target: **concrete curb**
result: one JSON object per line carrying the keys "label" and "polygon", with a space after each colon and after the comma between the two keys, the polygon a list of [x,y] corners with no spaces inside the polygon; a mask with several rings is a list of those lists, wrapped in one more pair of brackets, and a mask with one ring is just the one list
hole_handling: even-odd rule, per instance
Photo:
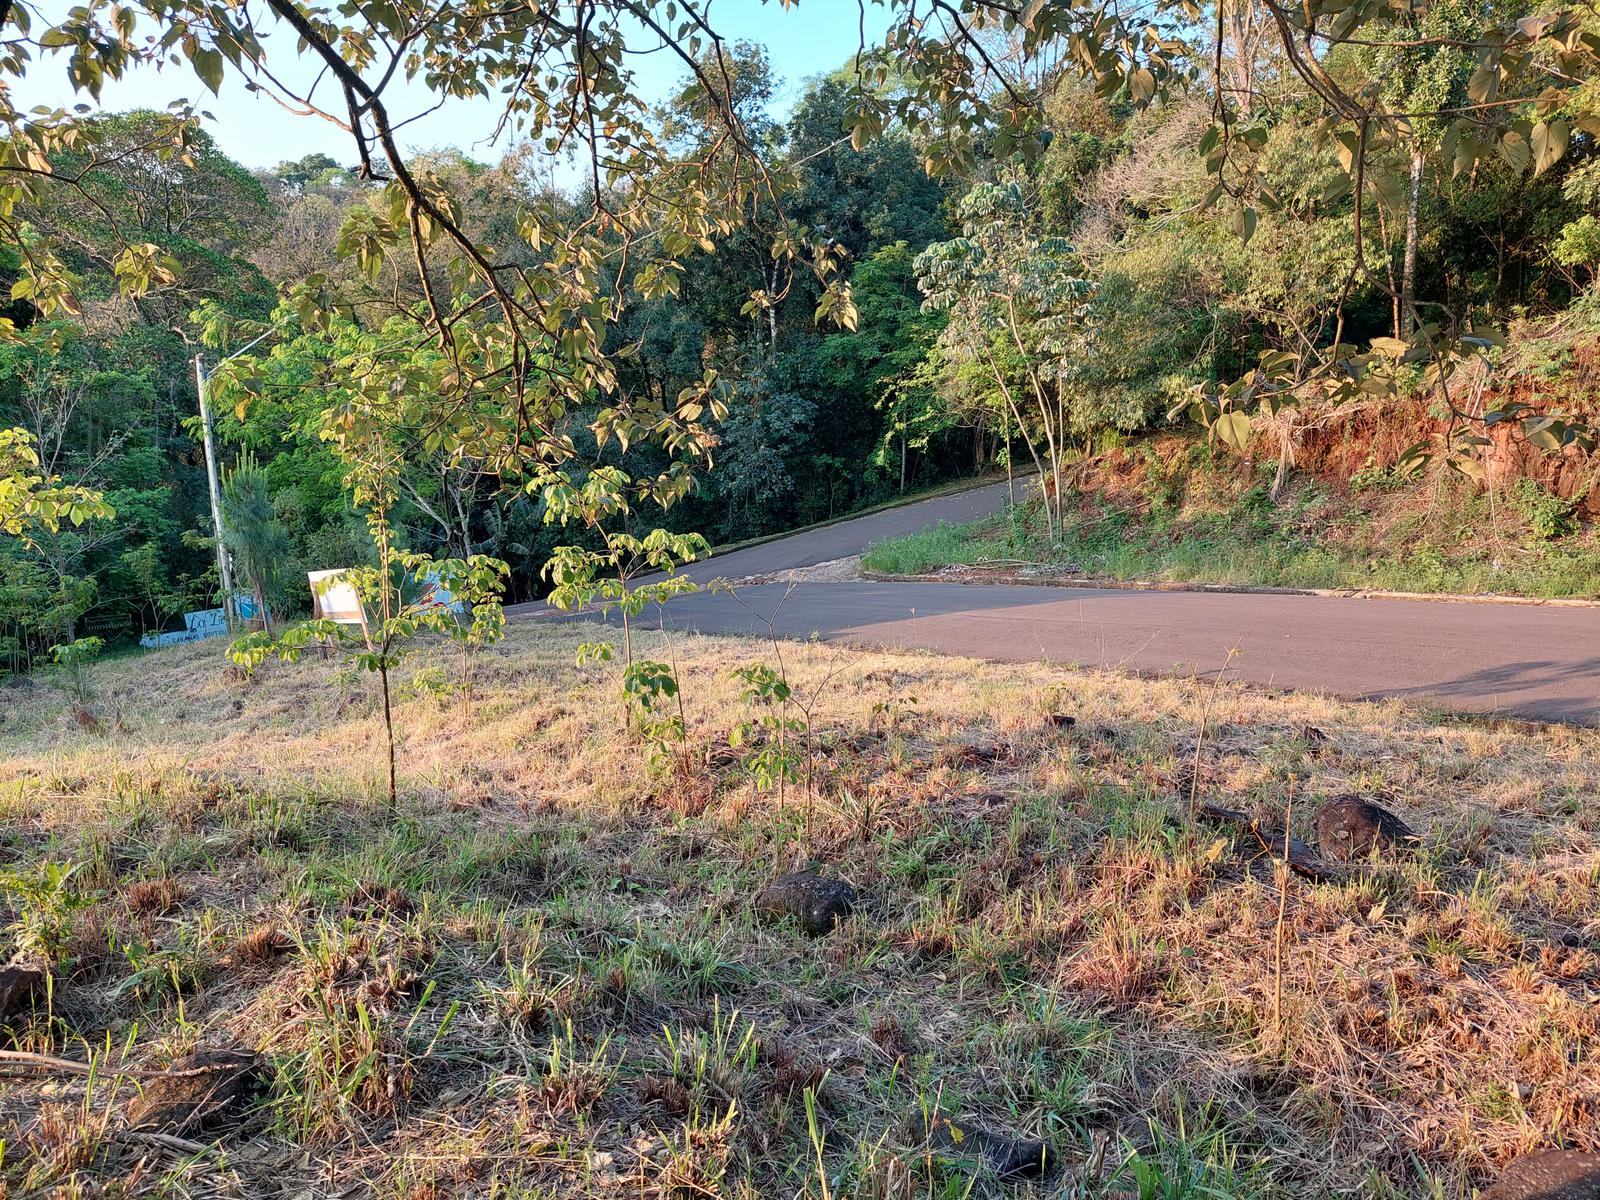
{"label": "concrete curb", "polygon": [[893,574],[862,569],[860,577],[869,582],[904,583],[945,583],[966,585],[1039,586],[1069,589],[1279,595],[1350,599],[1441,602],[1465,604],[1600,609],[1600,600],[1569,598],[1543,598],[1493,594],[1421,593],[1377,590],[1293,588],[1266,586],[1172,582],[1162,581],[1048,577],[1006,573],[976,577],[936,573],[914,574]]}

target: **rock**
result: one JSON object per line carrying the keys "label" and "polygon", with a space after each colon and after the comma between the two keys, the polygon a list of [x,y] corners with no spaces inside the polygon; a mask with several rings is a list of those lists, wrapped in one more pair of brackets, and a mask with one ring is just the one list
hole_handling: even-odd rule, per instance
{"label": "rock", "polygon": [[0,1028],[9,1025],[14,1021],[26,1020],[36,1006],[43,1004],[47,993],[47,979],[43,969],[23,964],[11,964],[0,968]]}
{"label": "rock", "polygon": [[249,1049],[235,1048],[203,1049],[175,1061],[166,1073],[147,1079],[141,1094],[130,1103],[127,1112],[130,1129],[185,1136],[209,1130],[234,1117],[257,1097],[263,1083],[257,1054]]}
{"label": "rock", "polygon": [[927,1148],[934,1156],[952,1162],[980,1163],[1004,1181],[1038,1177],[1051,1165],[1053,1154],[1044,1141],[993,1129],[965,1119],[950,1120],[937,1117],[929,1133]]}
{"label": "rock", "polygon": [[1496,1183],[1481,1195],[1480,1200],[1600,1200],[1600,1153],[1554,1150],[1533,1153],[1513,1161],[1505,1170]]}
{"label": "rock", "polygon": [[1399,817],[1378,805],[1357,796],[1344,796],[1328,800],[1318,811],[1315,822],[1319,846],[1325,856],[1343,861],[1365,858],[1375,849],[1389,849],[1401,843],[1418,841],[1417,836]]}
{"label": "rock", "polygon": [[1056,713],[1049,715],[1046,719],[1048,724],[1057,728],[1072,728],[1077,724],[1075,716],[1064,714]]}
{"label": "rock", "polygon": [[857,898],[853,887],[842,881],[822,878],[811,872],[796,872],[781,876],[769,883],[756,898],[757,912],[770,919],[795,918],[803,929],[812,936],[820,936],[832,931],[853,909]]}

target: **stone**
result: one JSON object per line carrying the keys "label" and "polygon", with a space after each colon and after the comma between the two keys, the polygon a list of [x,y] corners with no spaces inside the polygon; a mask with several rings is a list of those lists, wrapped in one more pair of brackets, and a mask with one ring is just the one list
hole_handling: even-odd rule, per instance
{"label": "stone", "polygon": [[767,884],[756,898],[756,908],[761,915],[770,919],[795,918],[803,929],[813,937],[830,933],[854,908],[857,897],[854,889],[843,881],[823,878],[811,872],[796,872],[783,875]]}
{"label": "stone", "polygon": [[43,1004],[47,993],[47,979],[43,970],[33,966],[13,963],[0,968],[0,1027],[7,1026],[16,1021],[26,1021],[34,1008]]}
{"label": "stone", "polygon": [[1378,805],[1357,796],[1342,796],[1327,801],[1317,812],[1315,824],[1319,846],[1325,856],[1341,861],[1365,858],[1375,849],[1391,849],[1401,843],[1411,843],[1418,840],[1417,836],[1399,817]]}
{"label": "stone", "polygon": [[1495,1184],[1481,1195],[1480,1200],[1600,1200],[1600,1153],[1565,1150],[1551,1150],[1526,1155],[1510,1163]]}
{"label": "stone", "polygon": [[999,1130],[962,1118],[955,1119],[937,1118],[929,1132],[928,1149],[936,1157],[950,1162],[980,1163],[1002,1180],[1017,1180],[1041,1176],[1052,1164],[1053,1154],[1044,1141]]}
{"label": "stone", "polygon": [[128,1105],[127,1115],[130,1129],[183,1136],[209,1131],[235,1117],[257,1097],[264,1085],[259,1060],[253,1050],[234,1048],[203,1049],[175,1061],[167,1071],[146,1080],[141,1094]]}

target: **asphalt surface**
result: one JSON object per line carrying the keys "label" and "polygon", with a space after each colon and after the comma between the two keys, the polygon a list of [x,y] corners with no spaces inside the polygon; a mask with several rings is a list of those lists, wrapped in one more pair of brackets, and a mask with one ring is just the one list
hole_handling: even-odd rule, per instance
{"label": "asphalt surface", "polygon": [[[1235,649],[1228,677],[1259,685],[1308,690],[1351,698],[1404,697],[1438,708],[1589,725],[1600,723],[1600,609],[1315,596],[1070,589],[1030,586],[848,582],[743,585],[736,597],[702,592],[672,601],[664,620],[675,630],[765,635],[769,619],[776,634],[888,649],[913,649],[1002,661],[1028,661],[1153,673],[1215,675]],[[879,538],[995,511],[1005,503],[1004,483],[814,530],[696,564],[698,579],[748,576],[850,556]]]}
{"label": "asphalt surface", "polygon": [[[949,495],[941,496],[851,519],[719,555],[690,566],[680,573],[704,583],[714,578],[740,579],[849,557],[863,552],[870,544],[891,537],[899,537],[944,523],[964,523],[1002,511],[1007,503],[1008,486],[1004,481]],[[1037,482],[1031,477],[1018,477],[1015,487],[1018,498],[1023,499]]]}

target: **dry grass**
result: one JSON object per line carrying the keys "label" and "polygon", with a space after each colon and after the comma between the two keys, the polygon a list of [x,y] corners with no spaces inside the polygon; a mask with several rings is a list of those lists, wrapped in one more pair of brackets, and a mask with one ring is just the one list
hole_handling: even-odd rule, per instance
{"label": "dry grass", "polygon": [[[473,722],[427,698],[402,704],[402,804],[384,808],[382,730],[368,683],[317,659],[231,680],[214,643],[102,665],[95,675],[106,732],[86,733],[50,685],[0,692],[0,865],[24,877],[45,860],[76,864],[69,888],[85,905],[0,899],[12,935],[59,946],[52,1015],[15,1031],[16,1047],[97,1063],[96,1079],[20,1073],[0,1082],[0,1134],[11,1195],[766,1196],[894,1197],[1014,1194],[1019,1187],[938,1167],[917,1151],[922,1114],[963,1113],[1050,1141],[1066,1165],[1040,1192],[1075,1195],[1077,1166],[1110,1134],[1106,1170],[1081,1195],[1134,1196],[1133,1155],[1183,1196],[1468,1196],[1497,1162],[1546,1143],[1600,1148],[1600,879],[1597,734],[1434,720],[1406,709],[1220,688],[1210,706],[1198,793],[1279,820],[1292,790],[1295,832],[1308,838],[1317,798],[1352,791],[1381,799],[1426,836],[1422,849],[1321,884],[1291,880],[1285,912],[1282,1047],[1274,1029],[1277,873],[1184,812],[1205,681],[1151,681],[939,658],[786,646],[785,661],[804,692],[831,676],[813,716],[818,786],[808,847],[804,790],[759,791],[726,739],[745,714],[732,668],[773,656],[770,646],[731,639],[678,640],[693,753],[688,777],[623,735],[613,679],[570,664],[586,631],[521,622],[483,661]],[[130,1072],[216,1044],[247,1044],[267,1057],[270,1094],[200,1152],[128,1135],[120,1111],[138,1085]],[[835,935],[815,941],[753,920],[749,900],[769,877],[809,861],[857,886],[862,908]]]}

